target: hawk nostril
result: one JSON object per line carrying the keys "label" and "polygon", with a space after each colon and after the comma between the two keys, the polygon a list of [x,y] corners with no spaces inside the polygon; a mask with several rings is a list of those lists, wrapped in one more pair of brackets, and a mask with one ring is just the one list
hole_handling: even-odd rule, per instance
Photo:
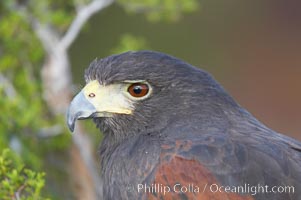
{"label": "hawk nostril", "polygon": [[88,96],[91,98],[95,97],[96,95],[94,93],[90,93]]}

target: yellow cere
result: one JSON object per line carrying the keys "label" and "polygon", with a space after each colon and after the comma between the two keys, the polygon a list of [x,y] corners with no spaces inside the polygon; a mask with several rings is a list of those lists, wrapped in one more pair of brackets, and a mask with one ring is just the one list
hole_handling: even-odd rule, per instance
{"label": "yellow cere", "polygon": [[89,82],[83,89],[83,90],[85,94],[85,96],[87,96],[91,93],[95,93],[98,89],[99,91],[100,86],[99,82],[96,80]]}
{"label": "yellow cere", "polygon": [[[85,97],[89,102],[93,104],[97,111],[98,112],[114,113],[123,114],[131,114],[134,108],[133,104],[129,100],[124,94],[123,87],[120,87],[124,84],[115,84],[105,85],[107,86],[102,85],[96,80],[90,82],[83,88],[82,92],[83,92]],[[88,95],[92,93],[95,95],[91,95],[90,96]]]}

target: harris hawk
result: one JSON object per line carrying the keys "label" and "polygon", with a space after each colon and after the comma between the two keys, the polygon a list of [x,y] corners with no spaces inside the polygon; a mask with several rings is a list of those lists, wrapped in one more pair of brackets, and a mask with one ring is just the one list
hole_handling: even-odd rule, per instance
{"label": "harris hawk", "polygon": [[70,131],[74,130],[76,120],[81,119],[92,118],[104,136],[100,149],[101,165],[101,174],[103,181],[103,199],[124,199],[133,200],[137,199],[186,200],[207,200],[211,199],[222,200],[301,200],[301,144],[296,140],[275,132],[264,125],[238,104],[233,99],[208,73],[176,58],[162,53],[150,51],[139,51],[137,52],[128,52],[93,61],[85,73],[86,86],[75,96],[70,105],[67,115],[67,121]]}

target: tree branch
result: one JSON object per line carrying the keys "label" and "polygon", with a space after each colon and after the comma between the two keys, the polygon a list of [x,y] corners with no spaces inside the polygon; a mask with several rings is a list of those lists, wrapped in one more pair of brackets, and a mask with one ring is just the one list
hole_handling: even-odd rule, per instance
{"label": "tree branch", "polygon": [[58,125],[54,125],[49,127],[44,127],[40,129],[39,130],[37,136],[38,134],[38,137],[42,138],[46,138],[53,137],[59,135],[63,133],[63,128],[62,126],[57,124]]}
{"label": "tree branch", "polygon": [[59,36],[57,32],[54,29],[50,28],[49,24],[41,23],[38,18],[34,17],[28,10],[26,6],[22,5],[18,5],[17,3],[13,5],[13,10],[16,10],[27,22],[27,23],[31,25],[34,32],[39,39],[43,46],[45,50],[48,54],[52,54],[54,50],[55,50],[59,40]]}
{"label": "tree branch", "polygon": [[63,49],[68,49],[71,45],[79,33],[82,27],[85,23],[92,15],[108,6],[113,3],[114,0],[94,0],[89,4],[80,8],[77,14],[70,27],[59,43]]}
{"label": "tree branch", "polygon": [[40,40],[44,48],[47,52],[48,54],[52,54],[57,50],[59,41],[59,35],[54,31],[56,30],[51,29],[48,24],[42,24],[36,19],[32,19],[31,22],[33,29],[37,36]]}

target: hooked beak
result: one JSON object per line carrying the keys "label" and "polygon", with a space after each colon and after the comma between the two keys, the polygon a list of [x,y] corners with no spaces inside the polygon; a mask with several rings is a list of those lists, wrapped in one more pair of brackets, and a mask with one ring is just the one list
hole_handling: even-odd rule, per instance
{"label": "hooked beak", "polygon": [[70,130],[72,133],[74,130],[76,120],[85,119],[93,117],[97,112],[97,111],[95,107],[92,103],[88,101],[83,92],[82,90],[81,92],[76,95],[70,104],[70,105],[67,112],[67,123]]}
{"label": "hooked beak", "polygon": [[69,108],[67,112],[67,123],[69,128],[73,133],[76,121],[77,120],[90,118],[101,117],[113,117],[114,114],[131,114],[133,110],[133,106],[128,99],[124,94],[126,90],[127,86],[126,84],[113,84],[106,86],[100,85],[98,81],[94,80],[89,82],[74,98],[70,104]]}

